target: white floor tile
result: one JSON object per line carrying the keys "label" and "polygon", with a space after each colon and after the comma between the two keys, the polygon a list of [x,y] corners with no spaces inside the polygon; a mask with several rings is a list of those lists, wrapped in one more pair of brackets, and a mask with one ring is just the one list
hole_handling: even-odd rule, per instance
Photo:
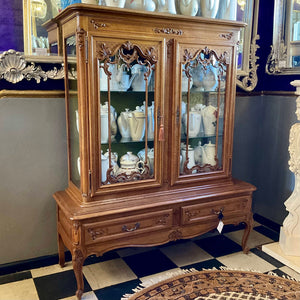
{"label": "white floor tile", "polygon": [[229,268],[241,270],[245,270],[262,272],[262,273],[270,271],[276,269],[276,267],[266,261],[258,256],[251,252],[247,253],[249,254],[245,254],[242,252],[238,252],[236,253],[230,254],[225,256],[219,257],[216,259],[219,261]]}
{"label": "white floor tile", "polygon": [[9,283],[0,285],[0,299],[5,300],[37,300],[39,299],[35,286],[33,279],[25,279],[27,280],[23,280]]}
{"label": "white floor tile", "polygon": [[[98,300],[97,296],[94,294],[95,293],[91,291],[91,292],[84,293],[82,296],[81,300]],[[59,299],[60,300],[78,300],[75,294],[74,296],[72,296],[67,298]]]}
{"label": "white floor tile", "polygon": [[186,265],[192,264],[213,258],[213,257],[203,250],[193,242],[185,242],[187,243],[177,244],[161,248],[160,251],[162,252],[172,260],[176,265],[180,267]]}
{"label": "white floor tile", "polygon": [[[264,244],[273,242],[273,240],[265,236],[254,230],[252,230],[250,234],[248,239],[247,246],[251,249]],[[240,245],[241,245],[242,239],[244,232],[244,230],[239,230],[237,231],[236,231],[224,234],[226,236]]]}
{"label": "white floor tile", "polygon": [[34,269],[31,270],[32,277],[34,278],[43,276],[57,273],[73,269],[72,262],[67,262],[63,268],[58,264],[53,265],[45,267]]}
{"label": "white floor tile", "polygon": [[92,289],[94,290],[106,287],[112,285],[135,279],[138,278],[137,277],[124,261],[120,258],[114,259],[107,261],[85,266],[83,268],[83,273]]}

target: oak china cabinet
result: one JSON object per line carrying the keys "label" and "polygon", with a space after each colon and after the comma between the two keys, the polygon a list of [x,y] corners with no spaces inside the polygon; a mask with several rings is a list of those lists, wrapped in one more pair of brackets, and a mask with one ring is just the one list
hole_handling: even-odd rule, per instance
{"label": "oak china cabinet", "polygon": [[92,254],[101,255],[107,251],[123,247],[153,246],[180,239],[191,238],[227,224],[246,223],[242,244],[243,248],[247,252],[246,244],[252,225],[251,199],[255,186],[232,178],[231,174],[235,96],[236,58],[240,28],[245,24],[229,21],[158,13],[154,13],[82,4],[76,4],[68,7],[47,24],[50,42],[57,42],[64,55],[69,177],[68,189],[53,194],[57,204],[57,221],[59,256],[59,263],[63,267],[65,246],[71,251],[74,270],[78,287],[76,294],[79,299],[83,292],[82,266],[86,257]]}

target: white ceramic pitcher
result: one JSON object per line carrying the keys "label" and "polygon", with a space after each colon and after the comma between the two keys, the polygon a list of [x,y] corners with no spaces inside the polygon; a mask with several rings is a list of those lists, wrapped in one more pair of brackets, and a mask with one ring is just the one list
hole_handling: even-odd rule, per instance
{"label": "white ceramic pitcher", "polygon": [[101,181],[104,182],[106,181],[107,177],[107,171],[109,167],[109,161],[108,157],[107,157],[104,155],[102,149],[101,151]]}
{"label": "white ceramic pitcher", "polygon": [[[188,136],[192,138],[198,136],[200,132],[201,124],[201,119],[202,119],[200,111],[196,111],[195,108],[191,108],[191,110],[189,113],[189,131]],[[183,117],[185,129],[185,132],[187,132],[187,113],[185,113]]]}
{"label": "white ceramic pitcher", "polygon": [[199,8],[198,0],[180,0],[179,5],[181,14],[188,16],[196,16]]}
{"label": "white ceramic pitcher", "polygon": [[[217,14],[219,6],[219,0],[200,0],[201,13],[203,17],[211,18],[215,18]],[[227,1],[225,0],[220,0],[223,1]]]}
{"label": "white ceramic pitcher", "polygon": [[[187,166],[190,170],[194,165],[195,167],[194,150],[189,144],[188,149],[188,158],[189,160]],[[182,165],[184,169],[184,164],[186,160],[186,148],[182,149],[181,148],[182,161]]]}
{"label": "white ceramic pitcher", "polygon": [[130,132],[131,137],[133,141],[139,141],[143,140],[145,132],[145,115],[144,111],[141,110],[140,107],[136,107],[136,110],[130,113],[128,120],[129,120]]}
{"label": "white ceramic pitcher", "polygon": [[[147,71],[147,67],[143,65],[136,64],[134,65],[133,65],[131,69],[132,77],[133,77],[131,86],[132,86],[133,91],[145,91],[146,83],[144,76],[144,75]],[[148,78],[148,86],[151,79],[152,72],[151,72]]]}
{"label": "white ceramic pitcher", "polygon": [[210,140],[209,143],[202,146],[202,165],[204,165],[208,164],[212,166],[214,166],[216,165],[215,154],[215,144],[212,144]]}
{"label": "white ceramic pitcher", "polygon": [[158,9],[156,9],[160,12],[168,13],[172,14],[176,14],[175,0],[157,0],[158,5]]}
{"label": "white ceramic pitcher", "polygon": [[124,8],[125,4],[125,1],[127,0],[105,0],[106,6],[116,7],[123,8]]}
{"label": "white ceramic pitcher", "polygon": [[236,20],[237,16],[237,0],[221,0],[219,3],[219,8],[217,16],[217,18],[222,19],[232,20]]}
{"label": "white ceramic pitcher", "polygon": [[154,119],[155,113],[154,102],[152,102],[152,105],[148,107],[148,125],[147,129],[148,135],[148,139],[154,139],[155,123]]}
{"label": "white ceramic pitcher", "polygon": [[126,108],[125,111],[121,112],[120,115],[117,120],[118,125],[120,133],[122,137],[122,140],[126,140],[130,139],[131,136],[130,133],[129,118],[130,112],[128,108]]}
{"label": "white ceramic pitcher", "polygon": [[217,110],[217,108],[211,105],[209,105],[202,109],[202,116],[203,120],[204,130],[205,135],[214,135],[216,131]]}

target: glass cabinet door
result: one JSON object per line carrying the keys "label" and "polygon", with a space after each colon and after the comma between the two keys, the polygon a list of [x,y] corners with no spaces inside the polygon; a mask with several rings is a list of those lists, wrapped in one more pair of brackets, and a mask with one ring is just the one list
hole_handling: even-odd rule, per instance
{"label": "glass cabinet door", "polygon": [[178,168],[179,178],[192,175],[201,175],[206,176],[223,171],[224,147],[224,128],[225,106],[228,67],[227,58],[228,53],[221,53],[207,47],[199,48],[182,49],[181,72],[180,103],[178,109],[176,120],[178,128],[178,140],[180,140],[179,150],[177,151],[178,157]]}
{"label": "glass cabinet door", "polygon": [[160,45],[145,45],[131,42],[115,43],[102,40],[96,43],[97,66],[98,104],[98,134],[99,140],[97,148],[98,154],[99,173],[97,177],[97,186],[101,188],[109,188],[114,185],[124,184],[128,183],[133,189],[133,181],[136,188],[140,183],[155,182],[160,182],[160,164],[158,160],[159,154],[159,127],[156,121],[161,119],[162,113],[161,106],[158,100],[157,91],[160,86],[157,82],[160,72],[159,68],[160,64],[158,60]]}

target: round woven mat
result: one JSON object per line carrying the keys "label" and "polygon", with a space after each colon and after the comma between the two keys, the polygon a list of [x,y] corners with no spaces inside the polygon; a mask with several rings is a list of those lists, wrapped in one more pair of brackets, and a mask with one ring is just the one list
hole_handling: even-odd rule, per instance
{"label": "round woven mat", "polygon": [[176,276],[142,289],[131,296],[128,295],[126,299],[131,300],[221,300],[265,300],[269,299],[288,300],[300,300],[300,282],[294,280],[272,275],[268,275],[254,272],[242,271],[214,270],[207,270],[203,271],[196,271]]}

